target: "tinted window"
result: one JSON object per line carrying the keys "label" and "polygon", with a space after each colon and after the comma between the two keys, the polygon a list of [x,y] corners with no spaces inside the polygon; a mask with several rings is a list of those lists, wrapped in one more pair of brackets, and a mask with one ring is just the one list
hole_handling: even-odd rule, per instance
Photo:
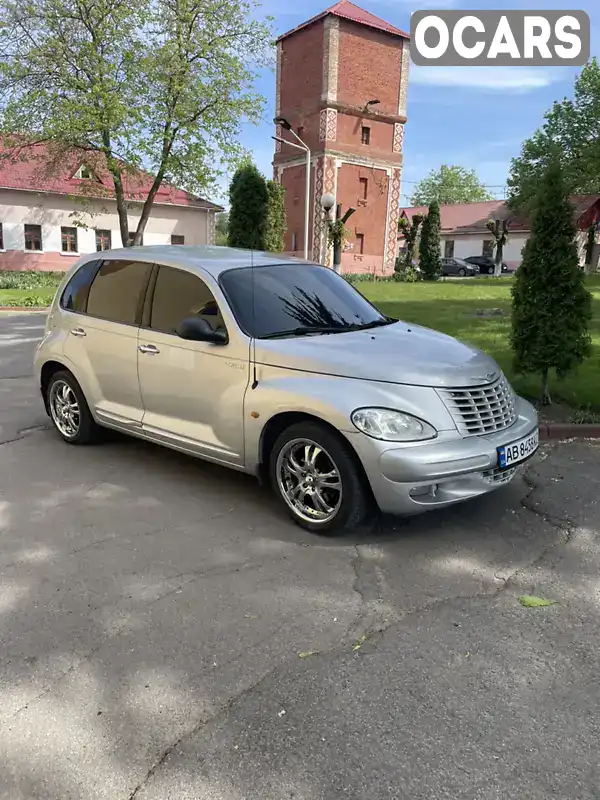
{"label": "tinted window", "polygon": [[87,307],[87,314],[116,322],[128,324],[137,324],[140,314],[148,278],[153,264],[133,261],[104,261],[95,278],[89,291]]}
{"label": "tinted window", "polygon": [[214,329],[225,328],[224,323],[212,292],[203,280],[191,273],[173,268],[160,266],[154,291],[151,314],[150,327],[155,330],[167,333],[175,333],[182,320],[187,317],[197,315],[203,316]]}
{"label": "tinted window", "polygon": [[62,308],[82,313],[86,313],[88,294],[90,286],[100,262],[96,261],[90,261],[77,270],[68,283],[63,292],[60,303]]}
{"label": "tinted window", "polygon": [[386,318],[345,280],[330,269],[324,267],[287,264],[230,270],[222,274],[220,281],[240,326],[247,333],[258,338],[296,329],[307,329],[327,327],[342,329],[347,326],[386,322]]}

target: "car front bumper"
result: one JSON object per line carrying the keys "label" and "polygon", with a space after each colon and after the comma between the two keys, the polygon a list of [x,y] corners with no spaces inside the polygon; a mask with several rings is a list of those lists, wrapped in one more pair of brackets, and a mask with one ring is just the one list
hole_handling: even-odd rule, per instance
{"label": "car front bumper", "polygon": [[444,438],[428,443],[399,447],[374,440],[362,434],[352,434],[348,437],[359,455],[377,503],[382,512],[402,516],[419,514],[435,508],[441,508],[491,492],[511,481],[524,461],[512,468],[503,470],[499,469],[497,448],[513,443],[533,433],[538,426],[538,414],[531,404],[519,397],[517,405],[518,419],[512,426],[494,434],[459,438]]}

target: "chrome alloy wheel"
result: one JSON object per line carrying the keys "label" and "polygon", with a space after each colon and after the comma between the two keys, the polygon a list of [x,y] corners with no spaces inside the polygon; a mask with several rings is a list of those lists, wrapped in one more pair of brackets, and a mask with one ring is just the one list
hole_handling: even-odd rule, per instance
{"label": "chrome alloy wheel", "polygon": [[79,432],[81,419],[79,405],[75,393],[69,384],[65,381],[61,380],[57,380],[51,387],[49,402],[50,410],[53,422],[61,434],[68,439],[72,439],[76,437]]}
{"label": "chrome alloy wheel", "polygon": [[282,448],[277,458],[276,471],[278,486],[282,496],[295,515],[308,522],[324,524],[330,522],[339,511],[342,501],[342,483],[340,474],[331,456],[316,442],[306,439],[295,439],[286,443]]}

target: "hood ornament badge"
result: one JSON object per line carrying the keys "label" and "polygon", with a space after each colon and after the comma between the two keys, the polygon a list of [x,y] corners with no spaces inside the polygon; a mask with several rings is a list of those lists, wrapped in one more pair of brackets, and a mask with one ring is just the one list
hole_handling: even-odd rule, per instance
{"label": "hood ornament badge", "polygon": [[496,372],[491,372],[484,376],[476,376],[472,378],[475,381],[491,383],[493,381],[497,374]]}

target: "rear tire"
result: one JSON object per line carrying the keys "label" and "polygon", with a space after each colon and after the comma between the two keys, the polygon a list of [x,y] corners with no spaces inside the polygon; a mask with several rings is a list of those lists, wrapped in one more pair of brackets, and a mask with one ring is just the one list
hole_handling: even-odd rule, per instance
{"label": "rear tire", "polygon": [[61,437],[66,443],[74,445],[86,445],[99,440],[100,428],[94,420],[82,390],[73,375],[68,370],[61,370],[53,374],[49,381],[46,392],[46,402],[50,417],[55,428]]}
{"label": "rear tire", "polygon": [[349,533],[364,528],[368,516],[374,521],[377,516],[368,483],[355,454],[341,436],[334,433],[325,426],[316,422],[308,421],[294,424],[281,433],[274,445],[269,457],[269,470],[271,483],[276,494],[288,514],[294,522],[306,530],[322,535]]}

